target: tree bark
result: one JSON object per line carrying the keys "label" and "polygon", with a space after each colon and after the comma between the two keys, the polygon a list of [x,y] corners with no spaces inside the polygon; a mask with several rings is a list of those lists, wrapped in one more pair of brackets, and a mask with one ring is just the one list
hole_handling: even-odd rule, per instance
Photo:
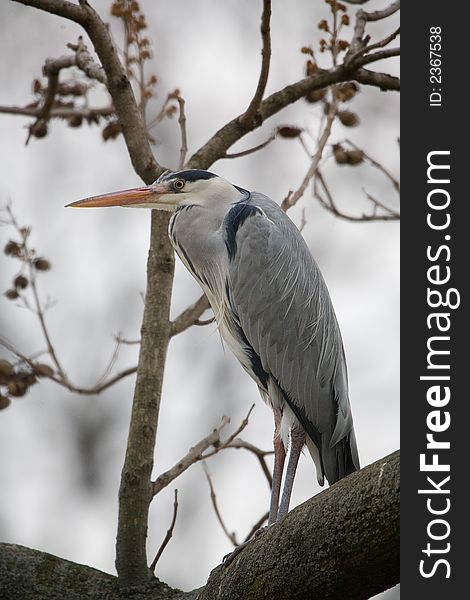
{"label": "tree bark", "polygon": [[399,455],[398,450],[335,484],[290,512],[286,517],[253,540],[228,567],[219,566],[213,570],[205,587],[187,593],[170,588],[158,580],[150,581],[136,593],[119,590],[116,577],[45,553],[10,544],[0,544],[0,600],[119,600],[152,600],[161,599],[184,600],[302,600],[306,598],[320,598],[324,600],[364,600],[397,584],[399,580]]}
{"label": "tree bark", "polygon": [[119,494],[119,513],[116,549],[116,567],[122,587],[140,584],[153,577],[147,565],[146,544],[149,506],[153,497],[152,476],[154,451],[167,349],[169,344],[171,324],[169,316],[174,268],[174,254],[167,234],[169,214],[153,211],[152,218],[151,244],[147,267],[147,289],[141,335],[141,341],[137,375],[128,441]]}

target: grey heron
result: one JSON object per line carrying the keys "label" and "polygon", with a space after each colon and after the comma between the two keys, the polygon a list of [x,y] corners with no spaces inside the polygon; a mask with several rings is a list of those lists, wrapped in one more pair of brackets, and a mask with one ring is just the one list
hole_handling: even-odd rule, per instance
{"label": "grey heron", "polygon": [[[106,207],[115,206],[140,207],[172,211],[169,227],[169,236],[177,254],[208,296],[221,336],[246,371],[256,383],[263,399],[274,412],[274,468],[268,526],[287,514],[296,470],[301,451],[306,444],[316,467],[318,483],[322,486],[326,477],[330,485],[360,468],[348,391],[347,369],[341,334],[327,287],[316,263],[297,227],[275,202],[261,193],[247,191],[208,171],[191,169],[163,174],[154,184],[81,200],[68,205],[75,207]],[[288,457],[281,495],[286,453]]]}

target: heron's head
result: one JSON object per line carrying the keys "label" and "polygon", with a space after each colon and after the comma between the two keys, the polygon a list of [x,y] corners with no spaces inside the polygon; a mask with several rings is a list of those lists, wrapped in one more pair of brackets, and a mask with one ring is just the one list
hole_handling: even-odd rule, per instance
{"label": "heron's head", "polygon": [[237,200],[244,191],[234,186],[224,179],[208,171],[193,169],[176,172],[165,173],[155,182],[148,186],[140,187],[88,198],[71,203],[68,207],[109,207],[116,206],[157,209],[172,211],[183,205],[195,205],[207,206],[211,203],[223,200]]}

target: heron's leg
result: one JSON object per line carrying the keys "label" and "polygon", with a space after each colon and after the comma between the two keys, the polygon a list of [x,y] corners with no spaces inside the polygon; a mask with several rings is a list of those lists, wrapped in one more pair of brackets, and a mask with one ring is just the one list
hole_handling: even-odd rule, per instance
{"label": "heron's leg", "polygon": [[274,409],[274,417],[275,427],[273,439],[274,453],[274,462],[273,477],[269,515],[268,522],[268,527],[277,521],[281,484],[286,453],[280,433],[280,427],[282,416],[282,411],[279,409]]}
{"label": "heron's leg", "polygon": [[303,431],[296,429],[291,429],[291,439],[290,450],[285,479],[282,497],[277,518],[280,519],[288,513],[293,484],[297,466],[300,455],[305,442],[305,434]]}

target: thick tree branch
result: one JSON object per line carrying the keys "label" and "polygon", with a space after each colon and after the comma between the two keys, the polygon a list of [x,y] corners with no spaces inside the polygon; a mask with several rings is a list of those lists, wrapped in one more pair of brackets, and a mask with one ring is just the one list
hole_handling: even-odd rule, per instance
{"label": "thick tree branch", "polygon": [[[186,593],[172,589],[156,579],[146,583],[133,598],[137,600],[197,600],[232,600],[236,598],[255,598],[259,600],[303,600],[308,597],[332,600],[365,600],[399,582],[399,452],[395,452],[337,483],[293,510],[281,521],[253,540],[227,568],[219,566],[211,574],[205,587]],[[42,552],[11,544],[0,544],[0,588],[10,600],[83,600],[123,600],[115,577],[83,565],[79,565]]]}
{"label": "thick tree branch", "polygon": [[219,567],[212,572],[199,600],[223,600],[252,597],[255,588],[257,600],[302,600],[306,598],[322,598],[348,600],[366,599],[398,583],[399,579],[399,453],[397,452],[344,479],[290,512],[284,519],[253,540],[227,568]]}

